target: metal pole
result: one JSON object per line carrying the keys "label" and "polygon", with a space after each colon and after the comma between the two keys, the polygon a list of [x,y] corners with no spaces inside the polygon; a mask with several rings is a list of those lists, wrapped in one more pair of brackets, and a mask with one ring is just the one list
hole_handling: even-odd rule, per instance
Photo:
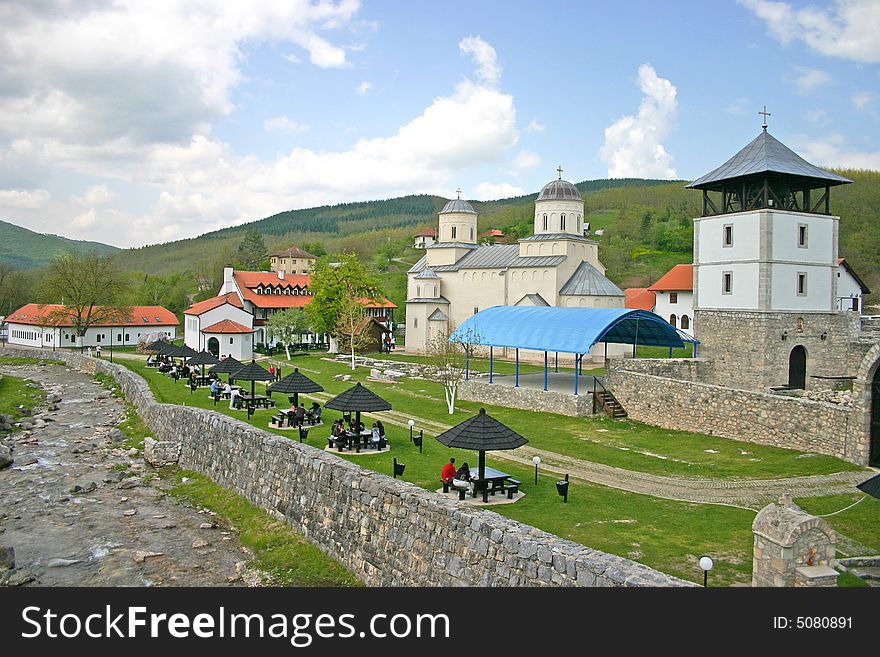
{"label": "metal pole", "polygon": [[707,587],[708,571],[704,570],[704,587]]}
{"label": "metal pole", "polygon": [[555,352],[555,361],[554,370],[557,374],[558,372],[558,352]]}
{"label": "metal pole", "polygon": [[464,345],[466,357],[466,375],[465,379],[469,381],[469,345],[466,344]]}
{"label": "metal pole", "polygon": [[544,391],[548,391],[548,353],[546,350],[544,353]]}
{"label": "metal pole", "polygon": [[633,347],[633,358],[637,357],[638,334],[639,319],[637,316],[636,318],[635,337]]}
{"label": "metal pole", "polygon": [[574,387],[574,395],[578,397],[578,388],[579,370],[580,356],[576,354],[575,356],[576,360],[575,364]]}
{"label": "metal pole", "polygon": [[490,373],[489,382],[490,384],[493,383],[493,346],[490,345],[490,370],[489,375]]}
{"label": "metal pole", "polygon": [[536,462],[535,467],[535,485],[537,485],[538,481],[538,465]]}
{"label": "metal pole", "polygon": [[519,350],[517,347],[515,350],[515,357],[516,361],[515,368],[515,387],[519,387]]}

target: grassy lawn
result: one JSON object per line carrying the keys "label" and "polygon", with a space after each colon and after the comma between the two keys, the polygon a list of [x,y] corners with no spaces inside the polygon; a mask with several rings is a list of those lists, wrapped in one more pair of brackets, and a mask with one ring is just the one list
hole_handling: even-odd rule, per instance
{"label": "grassy lawn", "polygon": [[24,379],[4,374],[0,380],[0,414],[10,415],[16,422],[26,415],[22,410],[32,409],[44,401],[45,395],[44,391],[32,383]]}
{"label": "grassy lawn", "polygon": [[[880,500],[869,496],[850,509],[826,518],[834,529],[855,540],[872,550],[872,554],[880,554]],[[816,515],[829,514],[844,508],[864,496],[860,492],[850,495],[842,495],[813,498],[800,498],[794,501],[809,513]]]}
{"label": "grassy lawn", "polygon": [[[392,352],[388,354],[378,353],[364,354],[369,357],[380,359],[425,364],[430,364],[432,360],[430,356],[424,356]],[[515,361],[493,357],[492,370],[494,374],[505,375],[514,375],[516,370]],[[489,358],[473,357],[469,359],[469,368],[472,372],[489,374]],[[520,362],[519,370],[521,374],[543,372],[543,365],[531,363]],[[595,375],[602,376],[604,372],[604,367],[588,369],[584,367],[581,372],[584,375]],[[548,369],[554,372],[554,355],[549,355]],[[573,377],[573,368],[559,366],[558,371],[571,373]]]}
{"label": "grassy lawn", "polygon": [[[241,543],[255,554],[255,566],[272,576],[269,584],[279,586],[360,586],[358,580],[343,566],[309,543],[288,524],[274,519],[264,511],[254,506],[241,497],[216,484],[207,477],[194,472],[183,470],[174,470],[172,475],[177,482],[171,492],[173,498],[212,510],[238,530]],[[183,477],[189,480],[183,484]]]}
{"label": "grassy lawn", "polygon": [[31,365],[54,364],[65,365],[62,361],[47,359],[39,359],[16,357],[0,357],[0,365]]}
{"label": "grassy lawn", "polygon": [[[526,497],[515,505],[492,507],[499,513],[591,547],[626,556],[676,576],[696,581],[702,576],[696,561],[707,553],[717,562],[710,581],[718,586],[750,581],[753,512],[731,507],[674,502],[583,483],[573,483],[568,504],[563,504],[554,487],[555,476],[540,475],[538,486],[534,485],[534,470],[488,456],[487,463],[521,480]],[[661,473],[719,477],[776,477],[855,469],[851,464],[826,457],[804,457],[798,452],[742,443],[721,438],[662,430],[635,423],[599,418],[572,418],[488,406],[486,410],[530,439],[532,446],[623,467]],[[407,467],[402,478],[430,491],[439,488],[439,471],[450,456],[476,466],[476,453],[449,449],[426,436],[421,454],[409,441],[409,430],[386,423],[386,429],[393,451],[384,454],[346,455],[342,457],[375,471],[391,474],[394,457]],[[372,389],[392,403],[395,410],[450,424],[460,422],[481,405],[464,401],[456,406],[466,410],[449,417],[442,401],[442,389],[436,382],[407,380],[397,385],[369,384]],[[228,404],[213,405],[204,389],[191,394],[188,388],[130,358],[123,362],[148,380],[158,401],[211,408],[248,422],[246,414],[228,410]],[[352,373],[348,365],[323,361],[318,354],[281,362],[286,374],[295,366],[323,385],[329,394],[338,394],[353,383],[332,380],[335,374]],[[846,513],[828,520],[841,531],[866,544],[858,530],[851,531]],[[313,431],[307,442],[323,448],[327,433],[323,428]],[[271,412],[259,410],[250,422],[265,430]],[[845,505],[834,498],[818,498],[814,503],[829,505],[833,511]],[[361,367],[353,373],[353,381],[364,381],[369,371]],[[876,511],[866,531],[878,533]],[[272,432],[296,440],[294,432]],[[852,525],[867,524],[856,515]],[[865,513],[856,506],[851,513]],[[327,411],[330,420],[337,415]]]}

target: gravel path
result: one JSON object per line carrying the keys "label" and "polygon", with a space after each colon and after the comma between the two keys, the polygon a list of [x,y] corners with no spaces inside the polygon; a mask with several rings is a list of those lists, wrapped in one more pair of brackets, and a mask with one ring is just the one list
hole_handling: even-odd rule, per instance
{"label": "gravel path", "polygon": [[169,483],[150,476],[139,453],[121,445],[125,437],[115,426],[124,418],[124,405],[87,374],[56,365],[0,366],[0,372],[37,382],[48,394],[62,399],[34,412],[33,427],[7,436],[3,441],[13,447],[14,464],[0,472],[0,545],[15,549],[15,570],[0,570],[0,585],[79,586],[218,586],[243,585],[240,575],[253,582],[253,572],[246,568],[249,557],[231,528],[223,527],[209,512],[174,502],[166,493]]}

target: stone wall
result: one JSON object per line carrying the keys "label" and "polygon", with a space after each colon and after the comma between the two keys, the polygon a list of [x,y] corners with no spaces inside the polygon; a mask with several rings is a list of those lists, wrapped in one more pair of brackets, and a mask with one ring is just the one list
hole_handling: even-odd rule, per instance
{"label": "stone wall", "polygon": [[606,384],[627,412],[630,419],[665,428],[709,434],[750,442],[830,455],[862,465],[867,465],[870,439],[861,427],[860,416],[849,407],[822,402],[761,392],[737,389],[631,371],[630,366],[637,361],[610,360],[606,375]]}
{"label": "stone wall", "polygon": [[[593,414],[593,396],[591,390],[585,390],[577,396],[572,394],[555,391],[503,385],[496,383],[489,384],[488,379],[472,379],[461,383],[459,390],[459,398],[463,400],[526,410],[555,413],[568,416],[579,417]],[[583,388],[588,387],[583,382]]]}
{"label": "stone wall", "polygon": [[[180,444],[180,465],[204,474],[291,524],[316,546],[340,560],[368,585],[395,586],[554,586],[689,586],[693,585],[627,559],[585,547],[483,509],[479,509],[361,467],[319,449],[265,432],[241,421],[210,410],[156,403],[145,380],[124,367],[73,353],[54,352],[51,357],[88,372],[102,372],[113,376],[159,440]],[[47,359],[46,352],[0,348],[2,354]]]}

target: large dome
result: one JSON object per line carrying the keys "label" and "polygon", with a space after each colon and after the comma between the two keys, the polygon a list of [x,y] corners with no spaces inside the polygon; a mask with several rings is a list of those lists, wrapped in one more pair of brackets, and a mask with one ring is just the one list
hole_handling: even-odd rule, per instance
{"label": "large dome", "polygon": [[476,214],[475,210],[467,201],[460,199],[449,200],[440,213],[467,213]]}
{"label": "large dome", "polygon": [[536,201],[553,200],[582,200],[581,194],[574,184],[562,179],[558,179],[552,181],[544,186],[539,195]]}

